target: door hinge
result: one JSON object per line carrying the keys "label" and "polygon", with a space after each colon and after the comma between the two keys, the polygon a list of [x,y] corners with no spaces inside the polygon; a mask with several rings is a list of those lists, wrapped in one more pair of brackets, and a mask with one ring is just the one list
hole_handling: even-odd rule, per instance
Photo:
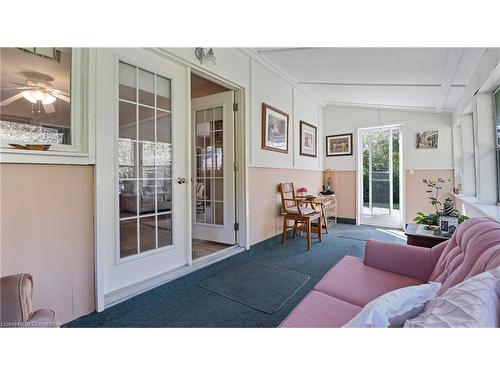
{"label": "door hinge", "polygon": [[239,223],[235,222],[234,225],[234,231],[239,231]]}
{"label": "door hinge", "polygon": [[238,103],[234,102],[233,105],[233,111],[236,111],[234,112],[238,111]]}
{"label": "door hinge", "polygon": [[233,165],[233,170],[236,172],[238,172],[240,168],[239,165],[239,163],[238,162],[234,162]]}

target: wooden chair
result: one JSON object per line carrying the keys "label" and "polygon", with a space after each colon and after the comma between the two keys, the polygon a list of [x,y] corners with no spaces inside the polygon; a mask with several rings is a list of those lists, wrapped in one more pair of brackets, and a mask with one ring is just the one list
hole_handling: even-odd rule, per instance
{"label": "wooden chair", "polygon": [[[280,191],[282,204],[281,209],[281,214],[283,217],[283,224],[282,243],[285,244],[288,229],[293,229],[293,238],[295,238],[297,229],[304,230],[307,236],[307,245],[309,251],[310,249],[312,240],[311,237],[312,232],[317,233],[319,241],[321,241],[322,227],[322,216],[320,211],[317,211],[315,207],[308,201],[296,197],[293,183],[280,183]],[[318,220],[318,225],[311,225],[316,220]],[[293,225],[289,226],[288,222],[293,220]]]}

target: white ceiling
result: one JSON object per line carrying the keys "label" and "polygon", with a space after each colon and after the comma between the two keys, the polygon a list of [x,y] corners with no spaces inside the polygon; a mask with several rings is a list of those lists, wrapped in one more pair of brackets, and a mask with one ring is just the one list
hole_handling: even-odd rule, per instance
{"label": "white ceiling", "polygon": [[257,53],[281,69],[302,85],[318,95],[328,104],[340,104],[363,105],[425,110],[440,112],[451,112],[455,108],[485,49],[481,48],[256,48]]}

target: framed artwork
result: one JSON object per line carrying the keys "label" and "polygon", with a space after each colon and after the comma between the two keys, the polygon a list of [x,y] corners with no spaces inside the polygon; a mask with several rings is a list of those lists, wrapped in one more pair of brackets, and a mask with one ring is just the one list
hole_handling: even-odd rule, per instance
{"label": "framed artwork", "polygon": [[262,149],[285,153],[288,153],[288,129],[289,115],[286,113],[263,103],[262,106]]}
{"label": "framed artwork", "polygon": [[315,157],[317,156],[317,127],[308,123],[304,121],[300,121],[300,155]]}
{"label": "framed artwork", "polygon": [[458,217],[440,216],[439,220],[439,224],[440,230],[442,234],[448,234],[452,235],[454,233],[458,226]]}
{"label": "framed artwork", "polygon": [[335,156],[340,156],[353,155],[353,149],[352,145],[353,135],[354,134],[351,133],[347,134],[343,134],[326,136],[326,157]]}
{"label": "framed artwork", "polygon": [[420,132],[416,134],[416,148],[419,149],[437,149],[438,147],[438,130],[433,130],[431,131],[426,131]]}

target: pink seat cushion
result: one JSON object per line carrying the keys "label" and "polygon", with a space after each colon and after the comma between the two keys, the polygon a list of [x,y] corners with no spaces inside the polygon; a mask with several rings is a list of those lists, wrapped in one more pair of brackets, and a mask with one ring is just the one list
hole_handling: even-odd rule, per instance
{"label": "pink seat cushion", "polygon": [[378,297],[390,291],[408,286],[419,285],[424,283],[420,280],[412,278],[365,265],[361,259],[350,256],[346,256],[329,271],[325,275],[315,287],[314,290],[324,293],[355,305],[363,307],[369,302]]}
{"label": "pink seat cushion", "polygon": [[362,310],[360,307],[313,290],[309,293],[284,321],[280,325],[280,327],[293,328],[336,328],[341,327],[349,321]]}
{"label": "pink seat cushion", "polygon": [[430,277],[431,281],[441,282],[442,286],[440,294],[445,292],[449,288],[467,279],[483,272],[488,271],[500,266],[500,224],[490,219],[480,217],[476,217],[468,220],[461,224],[453,236],[447,243]]}

